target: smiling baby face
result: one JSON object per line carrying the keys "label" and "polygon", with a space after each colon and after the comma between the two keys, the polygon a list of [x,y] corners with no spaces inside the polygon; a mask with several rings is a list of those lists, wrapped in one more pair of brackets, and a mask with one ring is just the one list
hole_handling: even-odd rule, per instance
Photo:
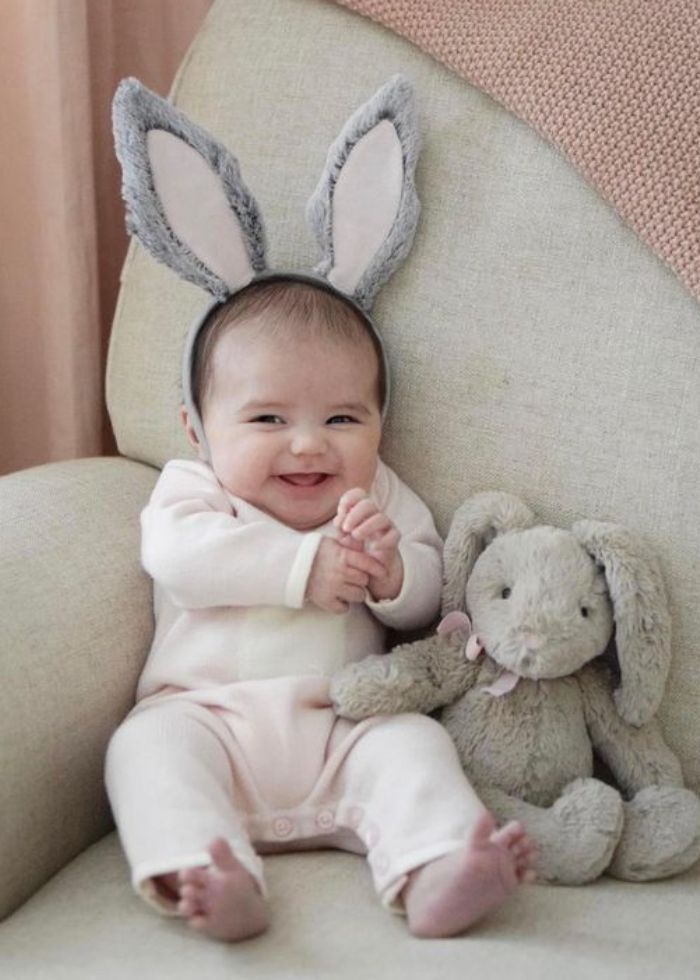
{"label": "smiling baby face", "polygon": [[[362,325],[357,331],[337,331],[314,322],[295,311],[286,314],[269,310],[246,315],[222,332],[211,351],[208,377],[200,400],[203,425],[209,446],[210,462],[219,481],[230,492],[296,530],[306,530],[323,525],[335,515],[339,498],[346,490],[358,487],[369,490],[376,471],[381,430],[380,362],[371,338]],[[183,409],[183,420],[191,442],[196,446],[196,438]]]}

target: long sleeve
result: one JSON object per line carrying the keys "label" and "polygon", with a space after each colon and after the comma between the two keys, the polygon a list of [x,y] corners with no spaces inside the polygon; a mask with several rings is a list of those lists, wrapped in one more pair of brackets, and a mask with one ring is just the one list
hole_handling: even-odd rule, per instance
{"label": "long sleeve", "polygon": [[307,580],[321,539],[321,534],[294,531],[249,507],[244,522],[235,511],[231,500],[219,483],[210,467],[197,461],[173,460],[166,465],[141,516],[142,538],[141,558],[144,568],[167,593],[175,606],[188,609],[228,606],[272,605],[299,608],[303,606]]}
{"label": "long sleeve", "polygon": [[388,627],[406,630],[427,626],[439,611],[442,585],[442,544],[429,510],[422,500],[387,467],[381,464],[382,468],[375,482],[374,494],[378,505],[393,522],[401,533],[399,548],[404,567],[404,579],[401,591],[397,597],[391,600],[367,601],[366,605],[378,620]]}

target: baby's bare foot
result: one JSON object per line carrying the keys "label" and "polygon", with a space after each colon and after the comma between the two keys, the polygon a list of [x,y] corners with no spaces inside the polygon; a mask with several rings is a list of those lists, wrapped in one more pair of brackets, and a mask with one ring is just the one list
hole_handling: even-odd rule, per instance
{"label": "baby's bare foot", "polygon": [[460,934],[486,914],[499,906],[520,883],[535,880],[531,867],[534,857],[534,846],[519,823],[512,822],[496,831],[493,816],[486,812],[479,818],[465,847],[427,864],[413,872],[403,892],[409,927],[413,934],[422,937],[446,937]]}
{"label": "baby's bare foot", "polygon": [[216,939],[227,941],[236,941],[251,937],[264,931],[268,924],[267,908],[255,880],[233,855],[227,842],[221,838],[215,838],[208,847],[213,863],[207,867],[183,870],[178,873],[179,899],[177,906],[178,913],[187,919],[192,927]]}

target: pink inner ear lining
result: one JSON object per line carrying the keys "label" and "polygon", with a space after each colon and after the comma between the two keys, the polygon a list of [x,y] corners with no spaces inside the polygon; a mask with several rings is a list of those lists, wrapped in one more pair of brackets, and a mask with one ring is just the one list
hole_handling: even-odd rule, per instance
{"label": "pink inner ear lining", "polygon": [[483,645],[478,635],[473,633],[469,638],[465,650],[466,659],[473,662],[483,653]]}
{"label": "pink inner ear lining", "polygon": [[253,278],[254,270],[250,261],[239,222],[226,197],[219,177],[197,151],[184,141],[171,133],[160,129],[153,129],[147,133],[147,144],[155,188],[166,218],[175,234],[209,269],[223,280],[233,291],[245,285]]}
{"label": "pink inner ear lining", "polygon": [[400,141],[394,125],[388,119],[383,119],[359,140],[352,149],[338,177],[333,198],[333,236],[334,266],[327,278],[338,288],[352,294],[375,255],[391,231],[400,206],[403,184],[403,155]]}
{"label": "pink inner ear lining", "polygon": [[453,611],[444,616],[437,628],[438,634],[448,633],[457,630],[471,631],[471,623],[468,616],[464,613],[459,611]]}

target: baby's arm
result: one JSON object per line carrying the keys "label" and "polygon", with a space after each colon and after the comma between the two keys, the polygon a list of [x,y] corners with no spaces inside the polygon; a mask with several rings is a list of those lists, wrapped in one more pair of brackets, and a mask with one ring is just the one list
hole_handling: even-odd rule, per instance
{"label": "baby's arm", "polygon": [[141,516],[142,536],[142,562],[145,569],[168,593],[176,605],[191,609],[218,606],[279,605],[300,608],[304,603],[309,575],[322,539],[321,534],[297,532],[271,520],[241,522],[233,512],[230,500],[209,467],[200,462],[175,460],[166,465]]}

